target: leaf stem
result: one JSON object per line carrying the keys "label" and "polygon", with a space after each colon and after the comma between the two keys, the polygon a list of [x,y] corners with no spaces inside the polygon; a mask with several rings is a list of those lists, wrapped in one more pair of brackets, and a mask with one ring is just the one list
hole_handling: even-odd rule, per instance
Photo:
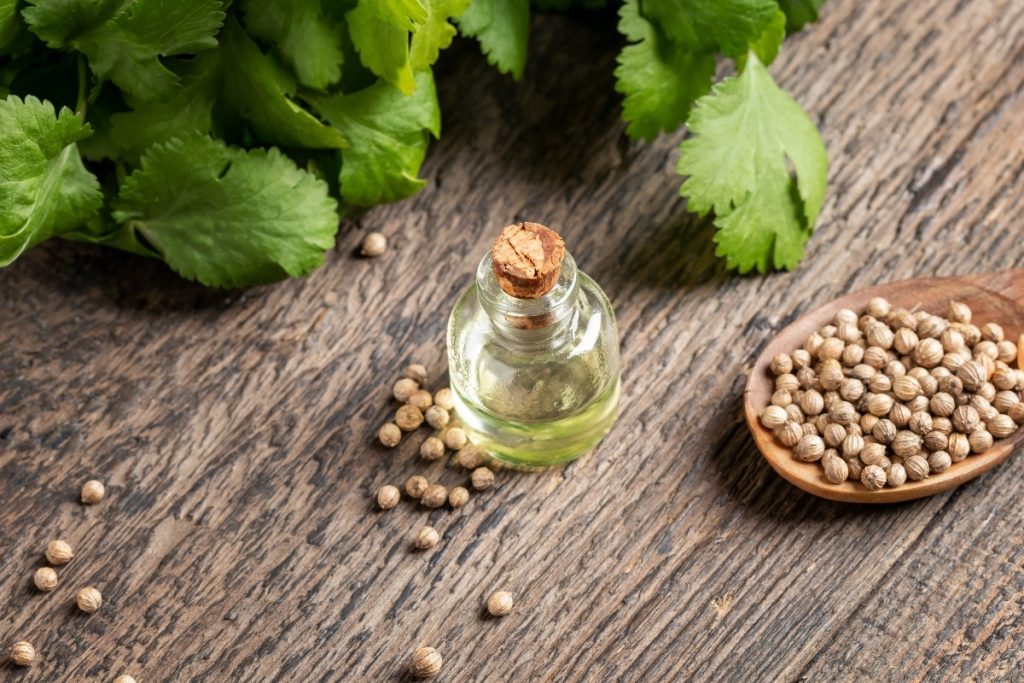
{"label": "leaf stem", "polygon": [[86,64],[84,55],[78,53],[77,65],[78,87],[76,110],[84,119],[86,112],[86,89],[88,76],[86,68]]}

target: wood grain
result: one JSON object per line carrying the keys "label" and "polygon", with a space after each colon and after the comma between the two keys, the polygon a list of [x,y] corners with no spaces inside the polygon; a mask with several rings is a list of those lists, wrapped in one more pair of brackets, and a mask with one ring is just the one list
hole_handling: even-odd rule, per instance
{"label": "wood grain", "polygon": [[[713,254],[712,227],[687,215],[673,170],[681,132],[648,145],[625,142],[612,77],[616,39],[613,13],[537,17],[526,76],[518,85],[494,73],[469,43],[447,53],[438,77],[446,132],[428,157],[428,187],[411,201],[375,210],[345,228],[325,267],[307,279],[241,293],[215,293],[182,282],[155,263],[80,245],[45,244],[0,273],[0,599],[0,637],[33,641],[40,660],[30,671],[0,670],[16,681],[100,681],[127,671],[142,681],[404,680],[411,650],[427,643],[444,653],[444,681],[779,680],[1021,680],[1024,676],[1024,506],[1024,462],[1018,457],[952,492],[913,503],[867,509],[814,499],[781,480],[759,457],[741,418],[740,399],[748,368],[778,329],[848,290],[902,278],[993,271],[1024,265],[1019,217],[1024,207],[1024,4],[1010,0],[890,2],[828,2],[821,21],[787,43],[771,71],[819,122],[831,155],[831,189],[805,261],[794,273],[749,278],[728,274]],[[445,315],[501,225],[526,218],[558,228],[581,268],[602,283],[617,307],[623,342],[623,415],[596,453],[563,469],[535,474],[500,473],[497,487],[455,513],[409,507],[375,513],[371,492],[420,471],[451,485],[465,477],[458,470],[418,462],[412,438],[388,453],[373,445],[373,433],[390,412],[386,386],[411,358],[442,374]],[[60,535],[78,554],[49,595],[34,594],[30,579],[47,541]],[[394,248],[376,262],[353,257],[363,230],[386,231]],[[513,591],[518,606],[501,621],[482,618],[482,602],[494,587]],[[74,590],[88,582],[104,592],[103,610],[85,617],[72,609]],[[80,483],[94,475],[108,482],[108,498],[93,508],[75,502]],[[414,531],[429,521],[445,538],[427,554],[408,550]]]}

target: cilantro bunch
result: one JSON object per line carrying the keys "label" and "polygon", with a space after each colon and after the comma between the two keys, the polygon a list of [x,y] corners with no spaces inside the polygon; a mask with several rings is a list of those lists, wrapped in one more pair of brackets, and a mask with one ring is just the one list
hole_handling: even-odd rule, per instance
{"label": "cilantro bunch", "polygon": [[[162,260],[182,276],[211,286],[237,287],[306,274],[320,265],[334,242],[339,216],[409,196],[425,185],[418,175],[430,138],[440,134],[440,115],[431,67],[458,31],[477,40],[491,64],[519,79],[527,56],[530,0],[183,0],[0,0],[0,184],[0,268],[37,243],[55,236],[114,247]],[[826,157],[817,131],[793,100],[775,86],[763,65],[772,60],[786,33],[815,18],[819,0],[626,0],[620,10],[620,29],[627,40],[616,73],[629,135],[649,139],[686,121],[694,135],[683,144],[679,171],[688,177],[681,188],[695,211],[715,213],[720,254],[741,270],[791,267],[800,257],[825,193]],[[711,87],[718,52],[734,59],[740,74]],[[565,9],[575,0],[534,0],[542,9]],[[605,0],[581,0],[593,7]]]}

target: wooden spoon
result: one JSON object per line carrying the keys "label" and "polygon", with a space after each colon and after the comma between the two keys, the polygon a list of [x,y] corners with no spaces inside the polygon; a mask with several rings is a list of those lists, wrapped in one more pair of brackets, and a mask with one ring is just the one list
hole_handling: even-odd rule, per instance
{"label": "wooden spoon", "polygon": [[[770,465],[784,478],[804,491],[831,500],[865,503],[886,503],[916,499],[951,489],[987,471],[1004,461],[1024,436],[1024,430],[1019,430],[1008,438],[997,440],[992,448],[981,454],[969,456],[945,471],[916,482],[909,481],[900,487],[869,491],[859,482],[848,481],[837,485],[826,481],[820,463],[805,463],[795,459],[790,449],[783,447],[759,421],[760,414],[769,403],[774,386],[769,366],[774,355],[800,348],[811,333],[830,323],[836,311],[842,308],[849,308],[860,314],[871,297],[884,297],[895,306],[914,311],[921,309],[945,317],[950,300],[965,302],[973,310],[972,322],[979,326],[993,321],[1003,327],[1007,339],[1016,341],[1024,330],[1024,268],[1010,271],[959,277],[913,279],[861,290],[839,298],[811,312],[785,328],[763,351],[754,364],[744,394],[744,407],[747,422],[757,446]],[[1024,368],[1024,357],[1018,356],[1018,366]]]}

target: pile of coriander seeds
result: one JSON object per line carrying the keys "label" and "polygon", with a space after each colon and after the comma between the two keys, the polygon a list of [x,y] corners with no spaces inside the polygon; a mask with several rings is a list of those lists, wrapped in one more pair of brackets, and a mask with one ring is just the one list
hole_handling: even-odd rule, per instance
{"label": "pile of coriander seeds", "polygon": [[763,410],[760,421],[801,462],[820,462],[824,478],[832,484],[858,480],[869,490],[900,486],[942,472],[969,456],[989,450],[995,440],[1011,436],[1024,422],[1024,404],[1021,400],[1024,371],[1017,369],[1022,345],[1005,339],[1004,331],[997,323],[973,324],[971,308],[960,302],[951,302],[945,318],[922,310],[914,311],[893,307],[883,298],[872,298],[861,316],[849,309],[840,309],[830,323],[808,337],[802,349],[773,357],[770,368],[775,383],[770,405]]}

